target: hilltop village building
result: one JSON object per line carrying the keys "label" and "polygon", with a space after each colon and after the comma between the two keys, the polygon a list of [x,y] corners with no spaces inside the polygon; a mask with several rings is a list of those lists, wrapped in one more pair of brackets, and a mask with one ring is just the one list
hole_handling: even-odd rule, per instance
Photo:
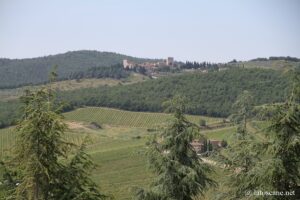
{"label": "hilltop village building", "polygon": [[147,69],[150,69],[161,66],[174,66],[174,58],[172,57],[168,57],[167,59],[161,62],[162,61],[158,62],[148,62],[140,63],[136,63],[132,61],[130,61],[126,59],[123,60],[123,67],[126,69],[131,69],[135,67],[143,67]]}

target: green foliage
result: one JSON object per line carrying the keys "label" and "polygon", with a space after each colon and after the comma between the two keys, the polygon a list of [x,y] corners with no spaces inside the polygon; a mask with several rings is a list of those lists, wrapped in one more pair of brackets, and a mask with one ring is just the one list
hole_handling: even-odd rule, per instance
{"label": "green foliage", "polygon": [[[68,167],[62,161],[67,158],[69,150],[74,145],[65,141],[62,136],[66,130],[66,125],[62,122],[62,118],[59,107],[53,103],[54,99],[53,92],[49,89],[42,89],[35,92],[27,91],[25,96],[21,97],[24,104],[22,119],[17,127],[18,134],[15,149],[15,154],[13,159],[8,163],[17,174],[16,179],[17,185],[14,192],[10,198],[17,199],[39,200],[64,199],[81,199],[81,194],[87,199],[103,199],[103,197],[97,189],[93,182],[88,177],[87,171],[92,166],[92,162],[88,160],[88,156],[84,153],[82,147],[72,160]],[[77,178],[83,180],[75,186],[73,181]],[[64,186],[72,190],[72,194],[69,194],[70,190],[65,190]],[[72,171],[72,176],[66,172]]]}
{"label": "green foliage", "polygon": [[20,118],[20,114],[19,110],[20,108],[20,103],[17,101],[10,101],[8,102],[0,102],[0,128],[3,128],[7,126],[16,124],[17,120]]}
{"label": "green foliage", "polygon": [[236,101],[233,105],[233,107],[235,111],[235,113],[231,115],[232,120],[237,124],[238,124],[238,132],[239,136],[244,137],[244,136],[246,133],[246,131],[247,119],[251,116],[254,104],[254,100],[253,97],[250,92],[246,91],[242,91],[244,92],[238,96]]}
{"label": "green foliage", "polygon": [[[223,71],[205,74],[199,73],[168,77],[146,81],[141,83],[128,85],[122,85],[110,87],[104,86],[97,88],[87,88],[69,91],[60,92],[58,95],[61,100],[68,103],[65,107],[65,112],[80,106],[98,106],[111,107],[134,111],[142,111],[161,112],[165,109],[160,105],[165,101],[178,94],[185,96],[190,100],[185,104],[187,114],[206,115],[216,117],[228,117],[232,112],[232,103],[241,92],[246,90],[252,93],[255,105],[259,105],[267,103],[283,102],[290,88],[289,78],[292,76],[288,73],[284,75],[277,71],[258,69],[232,69]],[[11,101],[9,102],[0,103],[0,122],[5,126],[13,122],[18,116],[16,112],[18,109],[17,101]]]}
{"label": "green foliage", "polygon": [[253,98],[251,94],[247,91],[243,91],[243,93],[238,96],[234,104],[235,112],[232,116],[237,125],[237,131],[233,140],[231,144],[223,151],[218,153],[218,157],[220,161],[224,163],[227,167],[229,175],[227,177],[224,182],[229,187],[229,191],[226,191],[226,194],[222,194],[222,198],[236,199],[240,199],[247,198],[246,192],[254,189],[247,179],[248,172],[253,168],[256,162],[260,161],[259,153],[258,149],[260,146],[255,141],[253,137],[249,133],[246,125],[251,113],[253,109]]}
{"label": "green foliage", "polygon": [[[249,172],[248,177],[249,183],[264,191],[295,191],[299,188],[300,178],[300,161],[299,157],[300,153],[300,112],[299,105],[296,101],[299,97],[300,93],[298,93],[300,85],[300,82],[296,82],[294,89],[290,97],[285,104],[281,104],[275,105],[276,111],[273,116],[266,136],[269,141],[264,147],[264,156],[269,159],[264,159],[256,164],[254,168]],[[289,196],[274,196],[273,199],[289,199]]]}
{"label": "green foliage", "polygon": [[157,176],[151,185],[149,190],[141,189],[137,189],[136,194],[136,199],[143,200],[166,200],[170,199],[179,200],[192,200],[195,195],[202,194],[207,187],[215,183],[206,175],[211,171],[209,167],[200,160],[190,143],[197,132],[197,127],[186,120],[183,114],[184,109],[183,98],[177,97],[168,103],[170,111],[174,112],[175,120],[165,129],[161,135],[153,138],[149,145],[149,151],[147,152],[149,167]]}
{"label": "green foliage", "polygon": [[63,99],[68,100],[72,106],[96,106],[113,107],[127,110],[138,111],[145,111],[160,112],[164,110],[162,103],[178,94],[186,97],[190,100],[186,104],[186,112],[190,114],[207,115],[217,117],[227,117],[231,114],[232,104],[236,98],[242,91],[247,90],[253,94],[254,102],[255,105],[277,102],[283,102],[287,93],[290,89],[289,74],[283,75],[279,71],[258,69],[231,69],[223,71],[205,74],[198,73],[173,76],[151,80],[136,84],[111,87],[104,87],[87,89],[70,92],[65,92],[59,96]]}
{"label": "green foliage", "polygon": [[287,57],[282,56],[278,57],[273,56],[271,57],[268,58],[270,59],[266,58],[258,58],[250,60],[251,61],[261,61],[276,60],[281,60],[295,62],[300,62],[300,59],[299,58],[287,56]]}
{"label": "green foliage", "polygon": [[131,72],[126,71],[121,64],[116,64],[118,65],[114,65],[107,67],[93,67],[87,70],[78,72],[72,72],[70,76],[69,75],[69,79],[74,79],[78,80],[84,78],[113,78],[118,79],[125,78],[129,77],[130,73]]}
{"label": "green foliage", "polygon": [[62,118],[54,108],[51,102],[52,97],[49,91],[41,90],[35,93],[27,92],[25,96],[21,99],[25,105],[22,119],[17,128],[18,132],[18,136],[16,144],[16,155],[14,159],[16,167],[20,170],[20,183],[16,189],[16,199],[48,199],[48,194],[51,193],[56,184],[54,180],[58,179],[58,173],[62,167],[58,160],[59,157],[65,157],[68,146],[61,138],[61,136],[66,129],[66,127],[61,121]]}
{"label": "green foliage", "polygon": [[82,144],[75,155],[61,173],[61,182],[59,190],[53,195],[53,199],[58,200],[70,200],[68,199],[77,200],[95,200],[106,199],[108,197],[100,193],[98,187],[90,177],[91,173],[91,170],[95,169],[95,165],[88,154],[85,153],[86,145],[87,144],[83,143]]}
{"label": "green foliage", "polygon": [[206,121],[204,119],[200,119],[199,124],[201,126],[206,126]]}

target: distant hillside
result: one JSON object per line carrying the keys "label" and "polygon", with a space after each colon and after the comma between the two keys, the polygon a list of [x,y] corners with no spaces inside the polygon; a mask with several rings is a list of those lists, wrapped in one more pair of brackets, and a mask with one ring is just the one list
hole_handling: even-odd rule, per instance
{"label": "distant hillside", "polygon": [[74,51],[61,54],[35,58],[25,59],[6,59],[4,58],[0,59],[0,88],[11,88],[20,86],[24,85],[35,84],[39,84],[47,82],[49,73],[54,65],[58,65],[58,70],[57,70],[60,80],[68,79],[74,73],[88,70],[92,68],[99,67],[107,67],[118,64],[122,63],[122,59],[129,59],[133,61],[138,62],[146,61],[149,59],[144,59],[136,58],[120,54],[107,52],[103,52],[83,50],[84,51]]}
{"label": "distant hillside", "polygon": [[158,112],[163,111],[161,104],[175,95],[179,94],[187,97],[189,100],[186,105],[187,111],[190,114],[206,115],[216,117],[226,117],[232,113],[232,105],[235,101],[238,95],[244,90],[248,90],[253,93],[257,105],[268,103],[282,102],[289,90],[290,86],[291,73],[281,73],[280,71],[263,69],[252,69],[234,68],[218,72],[187,74],[162,78],[124,86],[103,87],[80,90],[76,90],[76,92],[65,92],[61,94],[62,98],[68,102],[73,106],[100,106],[111,107],[135,111],[147,111]]}
{"label": "distant hillside", "polygon": [[247,61],[237,62],[231,62],[229,63],[233,66],[236,66],[248,68],[258,68],[271,69],[285,71],[296,68],[296,67],[300,67],[300,59],[296,58],[288,57],[272,57],[268,58],[258,58]]}

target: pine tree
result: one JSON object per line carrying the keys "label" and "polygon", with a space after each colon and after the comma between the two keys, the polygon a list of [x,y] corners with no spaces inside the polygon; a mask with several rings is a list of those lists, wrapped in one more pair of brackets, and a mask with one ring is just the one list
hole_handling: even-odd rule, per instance
{"label": "pine tree", "polygon": [[68,156],[72,149],[77,148],[75,144],[69,143],[62,138],[67,128],[66,124],[63,121],[63,117],[60,113],[60,106],[55,104],[54,94],[52,90],[44,88],[34,92],[27,91],[25,96],[21,98],[24,105],[23,116],[17,128],[18,134],[17,140],[15,148],[16,150],[14,159],[9,163],[17,173],[17,177],[14,178],[17,183],[14,194],[9,198],[21,200],[69,200],[90,199],[97,200],[104,199],[105,196],[100,193],[95,184],[89,177],[89,172],[92,168],[93,164],[89,157],[84,151],[84,147],[80,148],[68,165]]}
{"label": "pine tree", "polygon": [[300,87],[299,76],[295,81],[292,93],[286,102],[287,103],[274,105],[275,111],[272,118],[270,127],[267,129],[266,136],[270,142],[265,145],[264,157],[267,158],[256,164],[256,166],[250,171],[248,176],[249,184],[255,185],[257,190],[266,191],[291,192],[292,196],[271,196],[270,199],[295,199],[300,198],[299,193],[297,198],[295,195],[297,188],[299,191],[300,175],[300,114],[299,99],[300,95],[299,91]]}
{"label": "pine tree", "polygon": [[256,162],[260,160],[258,149],[261,146],[257,143],[256,143],[252,135],[250,135],[247,129],[247,124],[253,108],[253,98],[250,92],[246,91],[239,95],[234,105],[235,113],[231,116],[237,126],[237,131],[233,140],[229,146],[222,152],[216,157],[227,166],[227,170],[229,174],[225,180],[225,185],[227,185],[229,189],[225,194],[223,194],[222,198],[226,197],[230,199],[239,199],[248,198],[245,196],[245,192],[253,189],[252,186],[247,184],[247,175],[249,171],[253,168]]}
{"label": "pine tree", "polygon": [[198,132],[198,128],[194,125],[187,121],[183,113],[184,111],[184,107],[183,98],[177,97],[167,103],[169,111],[173,112],[175,120],[159,135],[155,136],[150,143],[148,147],[149,151],[147,153],[149,165],[150,168],[157,176],[151,185],[149,190],[139,189],[136,192],[136,199],[141,200],[192,200],[194,196],[202,194],[208,186],[215,185],[214,181],[209,178],[207,173],[211,172],[210,167],[203,163],[201,159],[197,155],[190,143]]}
{"label": "pine tree", "polygon": [[42,89],[35,92],[29,92],[28,90],[22,100],[25,105],[23,113],[23,117],[17,128],[18,132],[15,161],[20,172],[20,182],[16,190],[16,199],[29,199],[31,200],[48,199],[52,189],[55,185],[55,181],[59,172],[63,167],[58,161],[59,157],[65,157],[69,146],[66,142],[62,140],[62,135],[66,129],[66,125],[61,121],[62,117],[55,108],[52,102],[52,96],[47,89]]}
{"label": "pine tree", "polygon": [[252,113],[254,103],[253,101],[253,97],[251,93],[249,91],[245,90],[238,96],[236,101],[233,105],[233,110],[235,110],[235,113],[234,113],[230,116],[233,120],[238,126],[238,133],[239,133],[238,137],[244,137],[246,133],[247,123],[248,118],[251,116],[251,111]]}

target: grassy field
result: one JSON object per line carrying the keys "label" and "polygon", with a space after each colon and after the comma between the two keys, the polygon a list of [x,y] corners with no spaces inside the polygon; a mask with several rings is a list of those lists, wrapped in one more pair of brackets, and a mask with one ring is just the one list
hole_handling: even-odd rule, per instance
{"label": "grassy field", "polygon": [[236,127],[232,126],[228,127],[218,129],[202,131],[201,133],[205,135],[208,139],[222,140],[226,140],[229,144],[231,142],[233,138],[233,134],[236,130]]}
{"label": "grassy field", "polygon": [[[123,85],[135,83],[143,81],[149,79],[147,76],[144,76],[140,74],[134,73],[127,78],[118,80],[118,79],[105,78],[97,79],[88,79],[72,80],[60,81],[52,83],[51,87],[54,89],[62,91],[67,91],[79,89],[84,88],[95,88],[97,87],[106,85],[107,86],[114,86],[119,84],[123,84]],[[40,88],[44,86],[49,86],[47,83],[46,85],[28,86],[21,87],[12,89],[0,89],[0,101],[6,101],[16,99],[22,95],[26,89],[35,90]]]}
{"label": "grassy field", "polygon": [[[66,113],[65,114],[66,119],[69,120],[89,122],[96,122],[100,124],[106,124],[114,126],[140,127],[149,128],[153,128],[157,126],[167,122],[172,119],[172,115],[168,114],[161,113],[139,112],[134,112],[115,109],[108,108],[90,107],[82,108]],[[217,123],[223,120],[220,118],[215,118],[200,116],[191,115],[187,115],[187,119],[194,123],[199,124],[200,119],[204,119],[208,124]]]}

